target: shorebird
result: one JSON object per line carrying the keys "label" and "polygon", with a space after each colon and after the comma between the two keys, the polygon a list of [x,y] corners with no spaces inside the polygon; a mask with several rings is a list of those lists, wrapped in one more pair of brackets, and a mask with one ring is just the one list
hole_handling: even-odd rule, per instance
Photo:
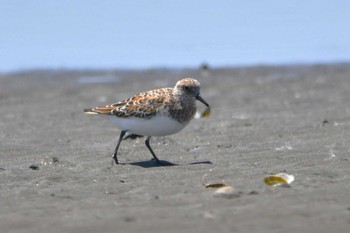
{"label": "shorebird", "polygon": [[109,117],[121,131],[119,138],[112,157],[115,163],[119,164],[117,156],[119,147],[126,133],[144,136],[146,136],[145,144],[151,153],[156,162],[160,165],[162,164],[155,154],[150,145],[150,140],[152,136],[164,136],[177,133],[183,129],[193,118],[196,112],[196,100],[200,101],[209,108],[209,104],[200,96],[200,83],[196,79],[190,78],[185,78],[177,82],[174,88],[162,88],[143,92],[125,100],[116,103],[101,107],[83,109],[86,114],[97,114]]}

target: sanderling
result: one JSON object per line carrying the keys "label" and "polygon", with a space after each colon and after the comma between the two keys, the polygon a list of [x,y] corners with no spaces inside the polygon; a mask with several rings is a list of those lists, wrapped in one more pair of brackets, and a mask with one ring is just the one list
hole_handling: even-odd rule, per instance
{"label": "sanderling", "polygon": [[119,163],[117,157],[118,149],[123,138],[127,132],[131,134],[146,136],[145,144],[158,164],[160,165],[161,163],[150,146],[149,142],[152,136],[164,136],[174,134],[180,131],[189,123],[196,113],[196,100],[200,101],[209,108],[209,104],[200,96],[200,84],[197,80],[190,78],[186,78],[177,82],[174,88],[162,88],[143,92],[123,101],[102,107],[83,109],[86,114],[99,114],[109,116],[121,131],[117,144],[112,157],[117,165]]}

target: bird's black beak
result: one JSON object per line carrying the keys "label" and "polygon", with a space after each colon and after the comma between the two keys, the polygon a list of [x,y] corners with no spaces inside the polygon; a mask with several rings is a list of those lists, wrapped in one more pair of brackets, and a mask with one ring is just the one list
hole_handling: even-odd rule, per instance
{"label": "bird's black beak", "polygon": [[195,98],[197,99],[195,100],[198,100],[208,107],[209,108],[210,107],[208,103],[198,94]]}

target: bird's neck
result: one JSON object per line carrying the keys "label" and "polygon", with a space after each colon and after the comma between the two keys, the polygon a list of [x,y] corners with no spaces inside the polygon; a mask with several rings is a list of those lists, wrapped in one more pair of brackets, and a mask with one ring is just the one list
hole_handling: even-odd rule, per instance
{"label": "bird's neck", "polygon": [[171,110],[170,111],[170,115],[175,119],[181,123],[188,123],[194,116],[196,112],[196,106],[195,99],[193,96],[181,95],[176,96],[175,94],[174,99],[177,104],[177,106]]}

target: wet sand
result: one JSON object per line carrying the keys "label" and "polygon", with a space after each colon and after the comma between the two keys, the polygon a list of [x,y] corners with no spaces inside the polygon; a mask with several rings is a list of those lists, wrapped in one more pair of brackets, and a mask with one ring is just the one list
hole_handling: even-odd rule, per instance
{"label": "wet sand", "polygon": [[[0,166],[0,232],[211,232],[347,232],[350,228],[350,144],[350,64],[329,64],[329,65],[252,67],[200,70],[191,69],[175,70],[160,69],[137,71],[116,70],[86,71],[48,70],[0,74],[0,129],[1,133]],[[159,167],[151,160],[152,156],[145,146],[143,138],[122,141],[118,159],[125,165],[111,166],[111,157],[119,132],[109,121],[97,116],[83,115],[83,108],[108,104],[146,90],[174,85],[178,79],[189,76],[196,78],[201,82],[201,95],[212,107],[212,115],[208,118],[195,119],[182,131],[176,135],[151,139],[151,145],[160,159],[177,165]],[[235,188],[236,194],[230,198],[213,196],[214,189],[204,189],[201,179],[206,174],[207,181],[228,183]],[[295,180],[289,188],[267,186],[263,181],[264,176],[284,171],[295,176]],[[198,102],[199,111],[204,110],[204,106]]]}

